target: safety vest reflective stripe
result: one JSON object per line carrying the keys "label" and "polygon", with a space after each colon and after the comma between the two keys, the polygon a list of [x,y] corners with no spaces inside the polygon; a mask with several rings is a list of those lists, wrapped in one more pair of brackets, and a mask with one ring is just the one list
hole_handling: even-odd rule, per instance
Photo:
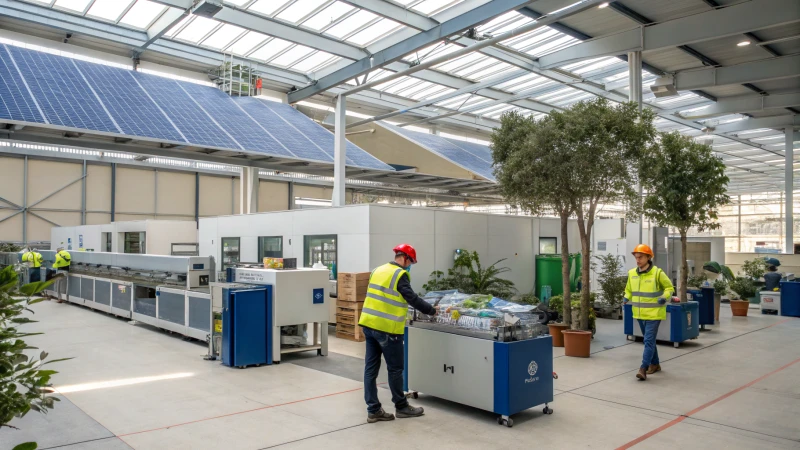
{"label": "safety vest reflective stripe", "polygon": [[362,314],[369,314],[380,317],[397,322],[404,322],[406,319],[406,315],[400,316],[396,316],[371,309],[367,308],[362,308]]}
{"label": "safety vest reflective stripe", "polygon": [[629,303],[634,307],[643,308],[658,308],[664,306],[657,303],[652,303],[634,302]]}
{"label": "safety vest reflective stripe", "polygon": [[[369,284],[367,288],[377,290],[387,294],[395,296],[400,295],[399,292],[394,290],[395,289],[387,288],[374,284]],[[395,281],[397,280],[392,280]],[[393,282],[392,285],[394,284]]]}
{"label": "safety vest reflective stripe", "polygon": [[[408,305],[405,303],[400,302],[368,292],[366,295],[366,297],[398,307],[404,308]],[[363,312],[363,307],[362,310]]]}
{"label": "safety vest reflective stripe", "polygon": [[632,296],[636,296],[646,298],[658,298],[663,296],[665,291],[661,290],[663,291],[653,292],[632,292]]}

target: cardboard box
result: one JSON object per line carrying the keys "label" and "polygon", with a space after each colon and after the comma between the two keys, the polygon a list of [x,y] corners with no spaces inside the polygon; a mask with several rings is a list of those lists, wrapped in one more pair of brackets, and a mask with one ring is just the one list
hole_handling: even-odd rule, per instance
{"label": "cardboard box", "polygon": [[341,323],[337,323],[336,330],[336,337],[348,340],[359,342],[363,342],[365,339],[362,328],[356,324],[357,325],[350,325]]}
{"label": "cardboard box", "polygon": [[361,310],[363,307],[364,301],[357,301],[359,302],[345,300],[337,298],[336,305],[337,308],[341,308],[356,309]]}
{"label": "cardboard box", "polygon": [[336,280],[340,283],[345,282],[349,282],[368,281],[371,273],[369,272],[348,273],[344,272],[339,272]]}
{"label": "cardboard box", "polygon": [[341,300],[355,302],[362,302],[366,300],[367,289],[355,288],[350,288],[339,286],[338,289],[337,298]]}
{"label": "cardboard box", "polygon": [[340,324],[345,325],[349,325],[353,326],[358,324],[358,319],[356,316],[350,315],[337,314],[337,325]]}

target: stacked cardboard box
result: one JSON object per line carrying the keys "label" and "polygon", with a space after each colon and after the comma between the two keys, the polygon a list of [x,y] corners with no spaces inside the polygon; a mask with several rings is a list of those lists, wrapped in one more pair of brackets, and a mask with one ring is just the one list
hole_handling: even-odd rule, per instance
{"label": "stacked cardboard box", "polygon": [[360,342],[365,340],[361,328],[358,323],[366,296],[370,273],[364,272],[362,273],[338,273],[337,286],[338,289],[336,307],[336,337]]}

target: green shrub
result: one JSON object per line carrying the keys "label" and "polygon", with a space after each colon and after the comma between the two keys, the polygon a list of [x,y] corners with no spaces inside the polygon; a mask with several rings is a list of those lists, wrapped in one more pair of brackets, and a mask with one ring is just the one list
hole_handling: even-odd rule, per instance
{"label": "green shrub", "polygon": [[514,297],[513,300],[518,303],[528,305],[532,305],[534,306],[540,304],[540,299],[535,296],[533,292],[525,294],[521,294]]}
{"label": "green shrub", "polygon": [[715,291],[715,294],[723,295],[727,295],[728,291],[728,286],[727,282],[723,279],[718,279],[714,282],[713,287]]}
{"label": "green shrub", "polygon": [[700,275],[689,275],[687,283],[687,287],[702,287],[704,282],[707,281],[707,277],[705,273],[701,273]]}
{"label": "green shrub", "polygon": [[729,283],[730,290],[737,294],[740,298],[745,299],[751,298],[755,296],[757,291],[754,282],[751,278],[744,276],[746,277],[737,277]]}
{"label": "green shrub", "polygon": [[599,260],[598,283],[602,296],[602,300],[607,304],[613,307],[617,307],[621,305],[624,295],[627,282],[627,277],[624,273],[624,267],[621,260],[615,255],[607,254],[594,257]]}
{"label": "green shrub", "polygon": [[767,271],[769,265],[764,258],[759,257],[751,260],[746,260],[743,265],[739,273],[744,276],[748,277],[754,280],[757,280],[763,276]]}
{"label": "green shrub", "polygon": [[497,267],[504,259],[500,260],[485,268],[481,264],[478,252],[464,251],[455,261],[452,269],[448,269],[447,275],[440,271],[435,271],[430,274],[428,282],[422,286],[427,291],[450,290],[455,289],[468,294],[486,294],[505,299],[511,298],[516,292],[513,282],[499,277],[500,274],[511,271],[509,267]]}
{"label": "green shrub", "polygon": [[563,295],[555,295],[550,298],[548,305],[548,309],[561,315],[563,311]]}

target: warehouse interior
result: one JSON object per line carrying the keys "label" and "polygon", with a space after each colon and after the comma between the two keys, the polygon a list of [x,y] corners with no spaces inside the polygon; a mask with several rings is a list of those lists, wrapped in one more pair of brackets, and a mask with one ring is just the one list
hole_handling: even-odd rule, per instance
{"label": "warehouse interior", "polygon": [[[792,0],[0,0],[0,264],[23,284],[56,276],[24,314],[36,322],[2,320],[3,333],[18,326],[29,349],[3,350],[2,364],[52,359],[50,405],[0,422],[0,449],[413,448],[494,448],[532,445],[548,448],[800,448],[800,346],[800,244],[794,172],[800,168],[800,2]],[[562,222],[553,210],[529,215],[505,197],[492,142],[510,112],[537,121],[599,98],[653,112],[657,132],[676,132],[706,146],[724,165],[726,203],[711,210],[718,228],[691,227],[684,250],[678,229],[630,215],[625,202],[602,204],[582,248],[584,223],[574,214]],[[646,244],[654,263],[676,287],[681,283],[681,264],[687,260],[691,301],[670,303],[655,346],[664,370],[637,381],[641,353],[649,351],[632,305],[602,306],[603,256],[619,261],[619,274],[636,273],[640,244]],[[403,352],[402,391],[425,415],[402,418],[384,347],[376,394],[393,420],[372,423],[365,378],[375,340],[364,320],[375,309],[369,298],[400,299],[401,285],[379,278],[402,244],[414,246],[414,265],[395,273],[437,311],[430,316],[407,300],[399,331]],[[594,303],[584,356],[575,358],[548,312],[549,301],[586,286],[581,264],[583,251],[591,255],[588,284]],[[498,277],[513,286],[506,296],[486,291],[464,294],[442,284],[473,251],[481,271],[502,268]],[[740,275],[776,264],[781,286],[738,297],[713,291],[725,276],[708,262]],[[10,400],[18,385],[4,377],[1,392]]]}

